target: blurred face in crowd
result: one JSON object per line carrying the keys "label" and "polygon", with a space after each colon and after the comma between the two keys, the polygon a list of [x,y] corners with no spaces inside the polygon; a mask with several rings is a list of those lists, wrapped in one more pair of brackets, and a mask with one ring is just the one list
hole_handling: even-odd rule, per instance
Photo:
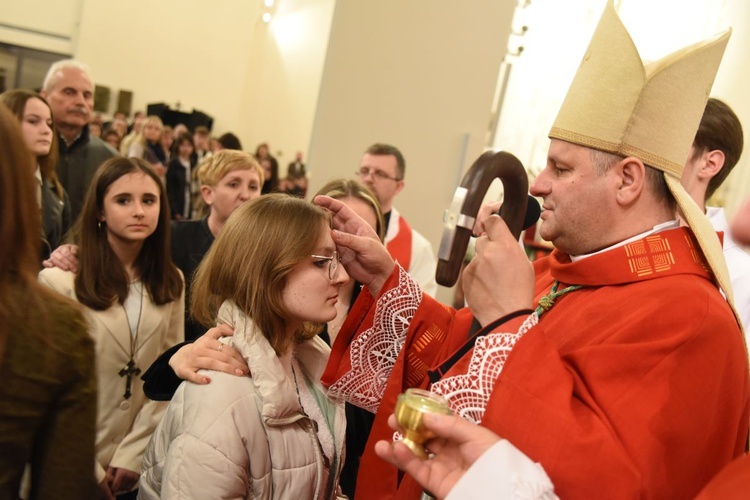
{"label": "blurred face in crowd", "polygon": [[262,167],[264,171],[264,178],[268,180],[273,178],[272,167],[270,160],[268,158],[264,158],[260,160],[260,164]]}
{"label": "blurred face in crowd", "polygon": [[175,140],[183,134],[189,132],[188,128],[184,124],[180,123],[175,126],[173,130],[173,135],[172,133],[174,140]]}
{"label": "blurred face in crowd", "polygon": [[160,140],[162,133],[162,127],[155,121],[149,120],[146,124],[143,131],[144,137],[150,142],[157,142]]}
{"label": "blurred face in crowd", "polygon": [[124,137],[127,133],[127,122],[122,118],[115,118],[112,124],[112,129],[116,131],[120,138]]}
{"label": "blurred face in crowd", "polygon": [[52,141],[52,123],[51,112],[48,106],[41,100],[37,98],[32,98],[27,101],[25,105],[21,122],[21,127],[27,148],[37,157],[44,156],[49,154]]}
{"label": "blurred face in crowd", "polygon": [[43,91],[42,94],[49,103],[58,126],[69,128],[83,129],[91,120],[94,103],[94,86],[88,75],[78,68],[62,68],[57,74],[58,78],[54,86],[48,91]]}
{"label": "blurred face in crowd", "polygon": [[174,137],[171,131],[164,130],[161,136],[161,144],[163,149],[167,151],[171,150],[174,141]]}
{"label": "blurred face in crowd", "polygon": [[100,137],[101,137],[102,132],[102,128],[100,124],[96,122],[91,122],[89,125],[89,132],[91,136]]}
{"label": "blurred face in crowd", "polygon": [[201,151],[206,151],[208,144],[208,136],[204,134],[198,133],[194,135],[195,149]]}
{"label": "blurred face in crowd", "polygon": [[202,186],[202,193],[204,200],[211,210],[211,215],[216,217],[223,224],[235,209],[250,200],[257,198],[261,195],[261,185],[258,173],[254,167],[249,169],[235,170],[228,173],[218,181],[215,186]]}
{"label": "blurred face in crowd", "polygon": [[192,154],[194,149],[192,143],[188,140],[183,140],[179,143],[178,152],[179,157],[185,159],[189,158]]}
{"label": "blurred face in crowd", "polygon": [[106,134],[105,134],[104,138],[103,138],[105,142],[111,146],[116,150],[119,150],[120,137],[118,133],[116,132],[111,132]]}

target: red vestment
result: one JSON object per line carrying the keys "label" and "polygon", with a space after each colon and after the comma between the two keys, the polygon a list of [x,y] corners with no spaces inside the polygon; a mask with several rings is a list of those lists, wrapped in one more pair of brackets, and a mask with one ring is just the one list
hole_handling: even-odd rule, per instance
{"label": "red vestment", "polygon": [[[555,304],[539,318],[525,314],[496,325],[446,371],[432,389],[447,396],[456,412],[493,430],[543,466],[561,498],[691,498],[723,467],[742,453],[747,439],[750,414],[747,356],[742,335],[731,311],[709,276],[690,229],[680,228],[655,234],[635,242],[574,262],[557,250],[548,258],[535,262],[537,301],[548,293],[556,279],[561,290],[570,285],[584,286],[558,297]],[[407,476],[399,484],[400,474],[373,454],[374,441],[393,437],[386,421],[399,394],[408,387],[429,387],[428,373],[442,364],[466,343],[472,317],[468,310],[453,311],[420,292],[414,281],[398,268],[384,286],[377,300],[363,292],[337,338],[323,381],[332,392],[378,413],[360,468],[357,498],[392,498],[398,487],[398,498],[418,498],[421,489]]]}

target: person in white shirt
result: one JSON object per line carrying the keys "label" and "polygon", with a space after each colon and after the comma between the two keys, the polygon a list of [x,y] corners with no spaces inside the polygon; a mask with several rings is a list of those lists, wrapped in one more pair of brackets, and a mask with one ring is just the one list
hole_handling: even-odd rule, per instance
{"label": "person in white shirt", "polygon": [[750,256],[735,242],[730,234],[727,219],[723,208],[706,206],[706,200],[710,198],[725,180],[740,158],[743,148],[743,131],[740,121],[732,109],[719,99],[709,98],[687,162],[681,179],[681,183],[700,208],[704,211],[717,232],[723,232],[723,249],[731,280],[736,305],[747,337],[750,326]]}
{"label": "person in white shirt", "polygon": [[437,293],[437,284],[435,280],[435,274],[437,262],[430,242],[422,235],[410,226],[393,205],[394,197],[405,188],[405,161],[402,153],[392,145],[377,143],[367,149],[356,172],[358,179],[374,192],[380,204],[384,215],[386,228],[385,243],[390,255],[417,281],[424,292],[432,296]]}

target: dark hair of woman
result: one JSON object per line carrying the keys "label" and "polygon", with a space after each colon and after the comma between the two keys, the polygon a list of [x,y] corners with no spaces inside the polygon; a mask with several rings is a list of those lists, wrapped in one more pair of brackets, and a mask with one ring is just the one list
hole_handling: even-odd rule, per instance
{"label": "dark hair of woman", "polygon": [[74,229],[75,239],[79,246],[80,270],[75,279],[75,289],[79,302],[95,310],[106,310],[116,301],[123,304],[129,293],[129,280],[126,270],[110,246],[105,225],[100,220],[100,215],[103,211],[105,197],[111,185],[126,174],[141,172],[152,178],[159,188],[159,202],[160,210],[157,228],[145,241],[135,264],[136,270],[155,304],[162,305],[180,298],[183,284],[178,271],[171,259],[169,211],[168,202],[164,186],[157,174],[146,161],[136,158],[117,157],[106,161],[98,169],[88,189],[81,213]]}

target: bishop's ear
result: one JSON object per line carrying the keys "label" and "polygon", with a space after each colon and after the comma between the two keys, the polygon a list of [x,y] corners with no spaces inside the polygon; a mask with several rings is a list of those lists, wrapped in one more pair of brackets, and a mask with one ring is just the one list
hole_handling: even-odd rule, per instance
{"label": "bishop's ear", "polygon": [[613,169],[617,179],[617,187],[616,200],[622,205],[629,205],[638,199],[645,187],[646,177],[646,167],[640,159],[633,157],[627,157],[622,160],[611,167]]}

